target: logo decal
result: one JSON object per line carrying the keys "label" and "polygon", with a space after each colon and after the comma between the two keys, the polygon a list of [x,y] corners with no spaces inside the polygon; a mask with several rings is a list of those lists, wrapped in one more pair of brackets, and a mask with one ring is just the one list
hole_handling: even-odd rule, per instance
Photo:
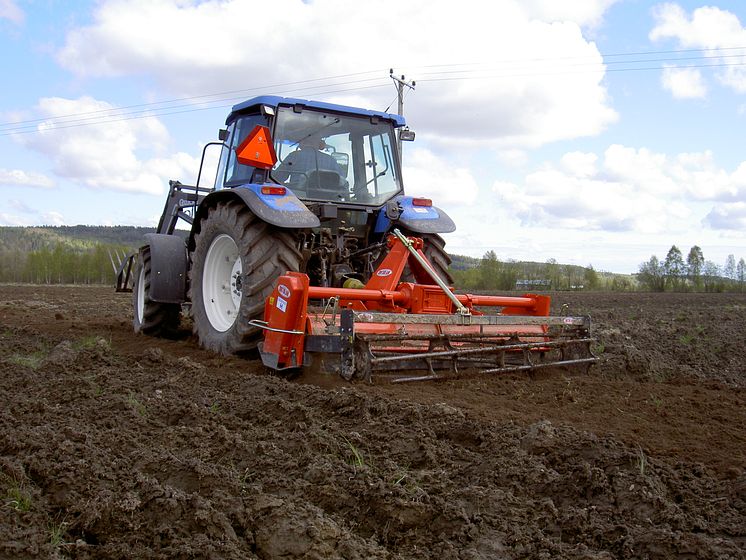
{"label": "logo decal", "polygon": [[288,287],[284,286],[286,285],[279,284],[278,286],[278,290],[279,294],[285,298],[290,298],[291,293]]}
{"label": "logo decal", "polygon": [[285,312],[286,312],[287,305],[287,301],[282,298],[278,297],[276,305],[278,309],[284,313]]}
{"label": "logo decal", "polygon": [[381,269],[376,272],[376,275],[380,277],[386,277],[391,275],[393,270],[389,269]]}

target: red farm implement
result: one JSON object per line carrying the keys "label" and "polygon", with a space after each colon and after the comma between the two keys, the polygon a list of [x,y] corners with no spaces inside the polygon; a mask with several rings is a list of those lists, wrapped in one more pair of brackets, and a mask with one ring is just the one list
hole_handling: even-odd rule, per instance
{"label": "red farm implement", "polygon": [[[266,303],[263,321],[254,321],[253,325],[264,330],[264,340],[259,346],[263,364],[278,371],[319,365],[323,371],[339,373],[344,379],[388,376],[397,382],[448,378],[470,372],[492,373],[530,371],[551,366],[589,367],[596,359],[591,352],[590,317],[550,317],[550,297],[528,294],[518,297],[456,294],[437,276],[424,253],[422,239],[404,237],[397,229],[386,239],[389,251],[365,286],[336,288],[310,286],[308,275],[290,271],[280,277]],[[400,281],[407,267],[417,283]]]}

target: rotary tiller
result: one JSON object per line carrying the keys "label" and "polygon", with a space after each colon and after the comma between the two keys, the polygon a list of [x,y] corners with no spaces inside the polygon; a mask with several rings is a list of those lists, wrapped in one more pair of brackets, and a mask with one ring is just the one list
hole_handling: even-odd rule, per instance
{"label": "rotary tiller", "polygon": [[[307,274],[289,271],[279,278],[265,306],[264,321],[253,320],[251,324],[264,330],[264,340],[258,346],[263,363],[272,369],[283,370],[320,366],[322,371],[339,373],[345,379],[389,376],[395,382],[442,379],[470,372],[491,373],[531,371],[547,367],[578,367],[588,369],[597,359],[591,351],[590,317],[550,316],[550,300],[548,296],[528,294],[518,297],[455,294],[437,275],[424,253],[422,238],[406,237],[396,230],[387,239],[388,253],[365,285],[353,280],[341,288],[311,286]],[[407,267],[416,283],[400,281]],[[484,308],[493,308],[493,313],[485,313]]]}

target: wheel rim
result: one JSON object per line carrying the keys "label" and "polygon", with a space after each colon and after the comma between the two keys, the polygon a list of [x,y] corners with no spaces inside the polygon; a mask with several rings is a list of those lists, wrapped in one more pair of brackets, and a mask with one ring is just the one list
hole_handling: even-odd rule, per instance
{"label": "wheel rim", "polygon": [[137,285],[137,303],[135,311],[137,315],[137,319],[140,324],[142,324],[145,311],[145,272],[144,266],[140,268]]}
{"label": "wheel rim", "polygon": [[225,332],[234,324],[239,310],[242,295],[241,286],[242,265],[237,246],[235,242],[229,235],[221,234],[213,240],[207,252],[203,273],[203,280],[202,293],[205,311],[208,319],[213,328],[220,332]]}

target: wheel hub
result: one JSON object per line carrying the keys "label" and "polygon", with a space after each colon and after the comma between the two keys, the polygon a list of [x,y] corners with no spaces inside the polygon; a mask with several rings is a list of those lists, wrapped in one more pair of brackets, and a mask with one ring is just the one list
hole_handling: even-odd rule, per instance
{"label": "wheel hub", "polygon": [[222,233],[214,239],[208,249],[204,263],[202,292],[205,311],[208,319],[213,328],[220,332],[224,332],[231,328],[235,322],[240,308],[242,291],[242,264],[237,245],[231,236]]}

